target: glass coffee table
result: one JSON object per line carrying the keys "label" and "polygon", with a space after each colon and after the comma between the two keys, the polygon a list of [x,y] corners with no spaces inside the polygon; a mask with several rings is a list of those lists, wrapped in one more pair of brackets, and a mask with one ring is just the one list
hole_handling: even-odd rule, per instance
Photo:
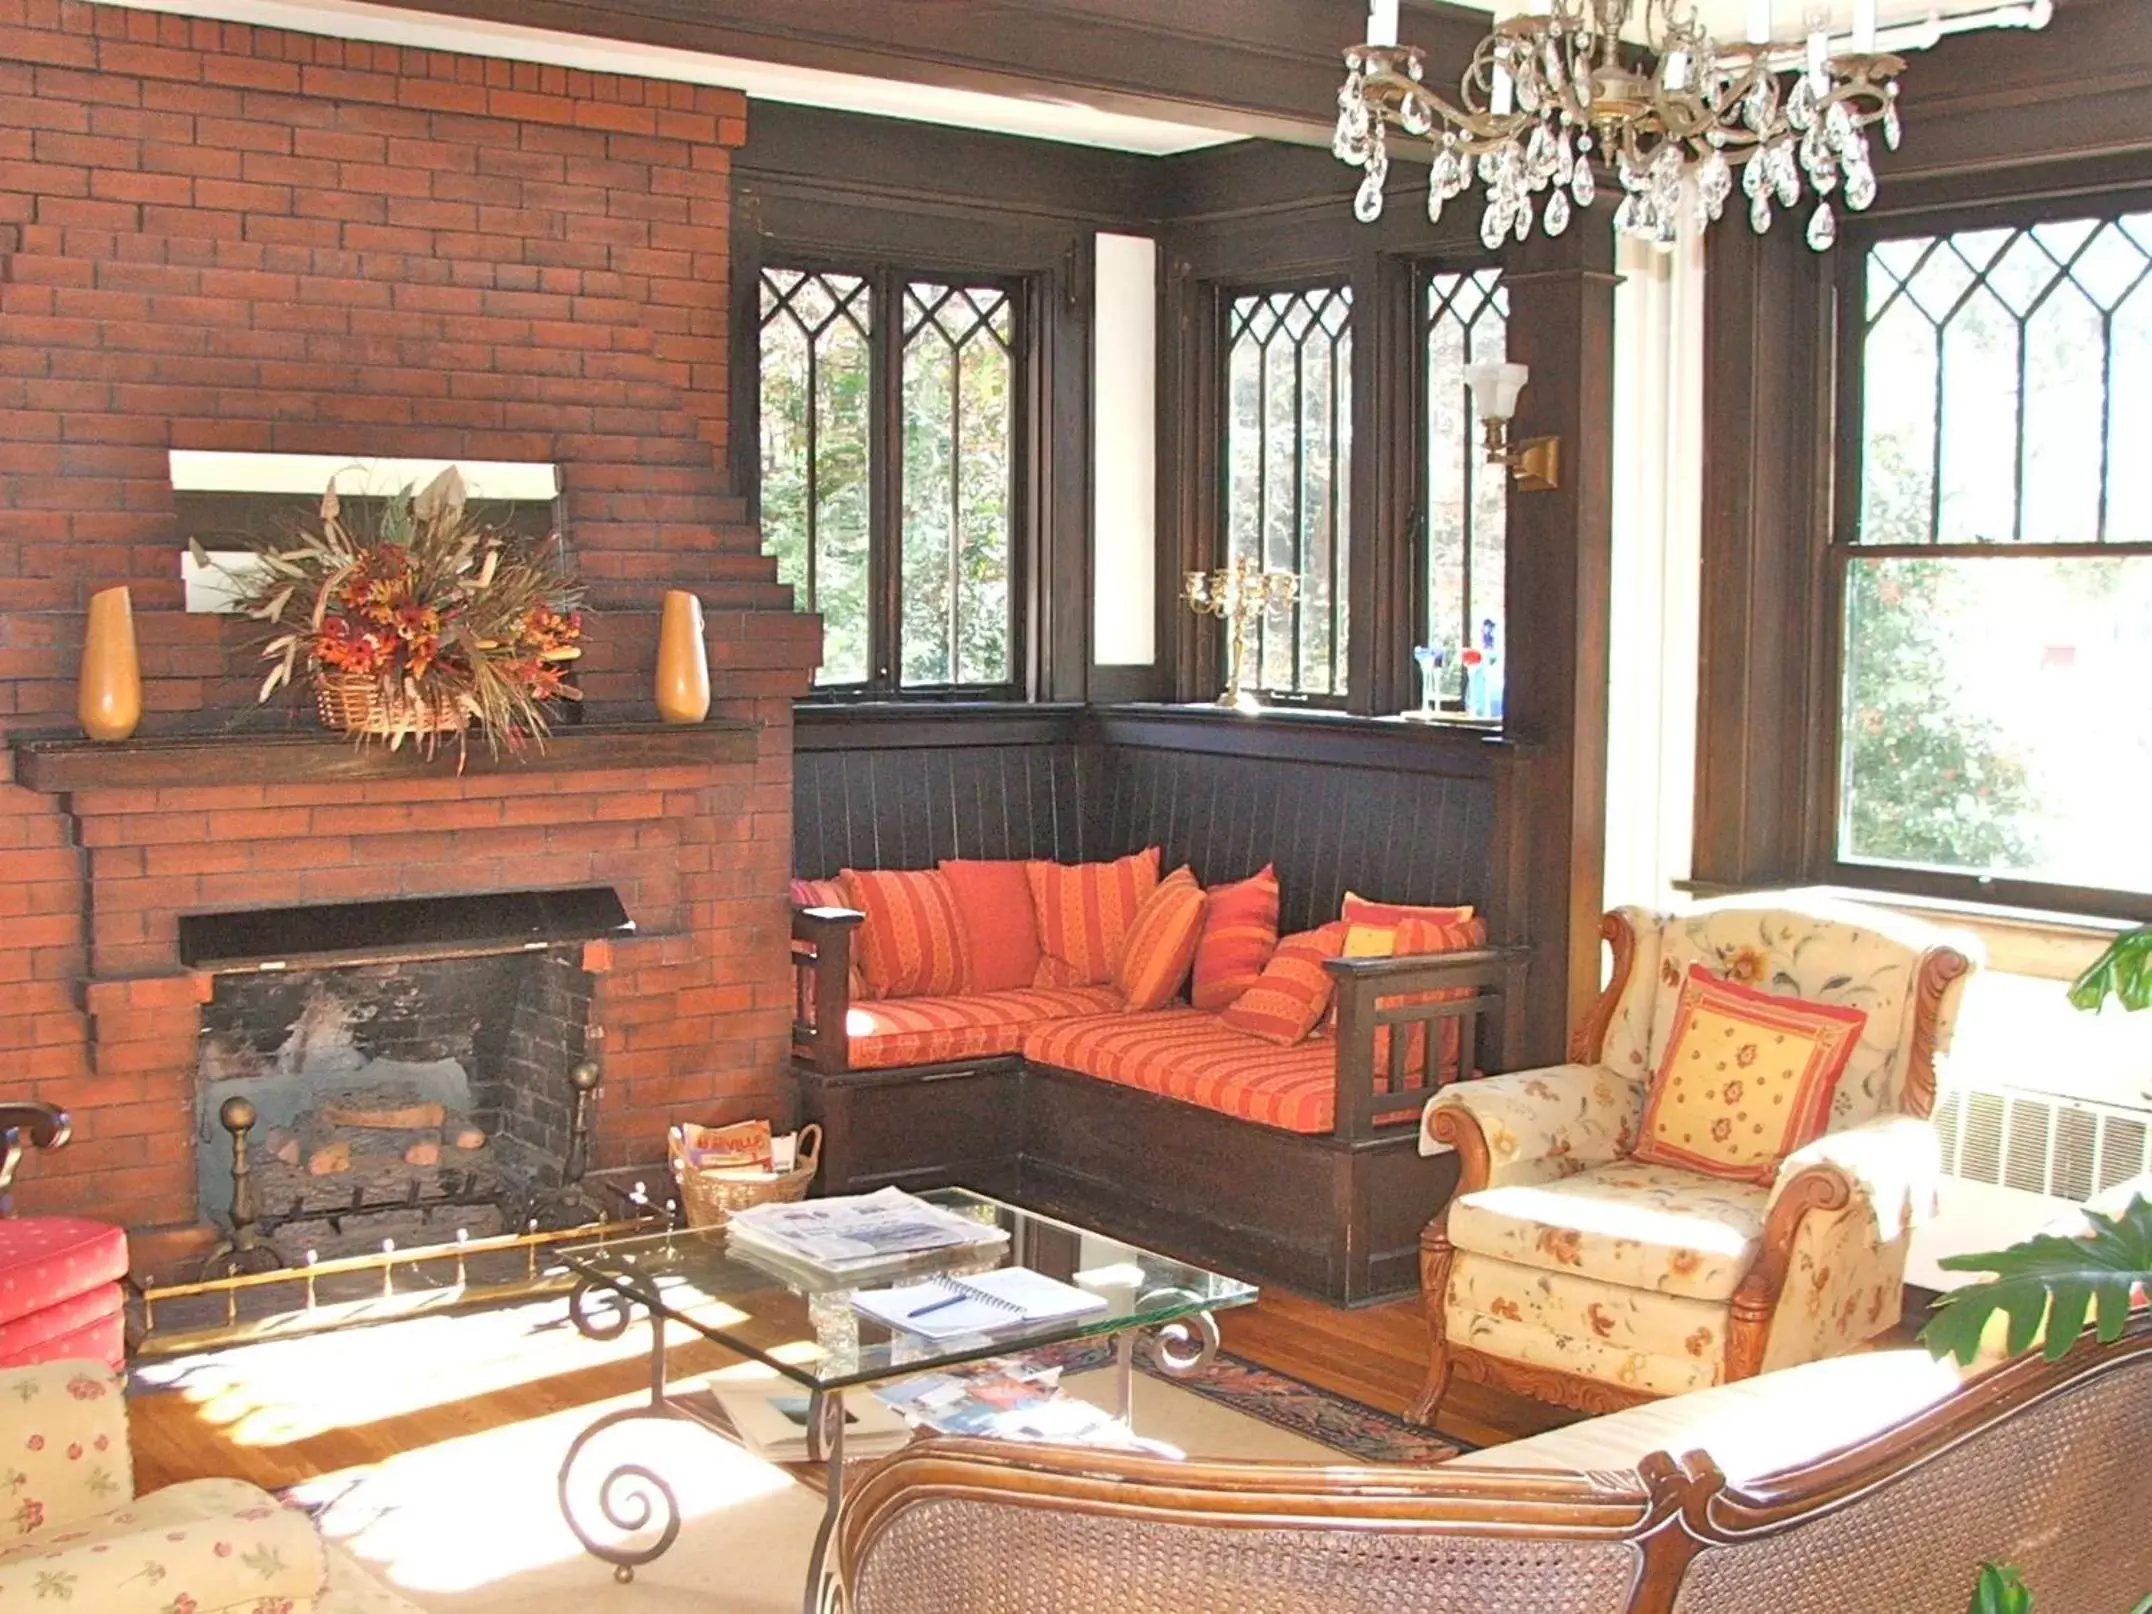
{"label": "glass coffee table", "polygon": [[[644,1463],[622,1462],[604,1476],[593,1494],[608,1527],[628,1538],[657,1534],[640,1545],[594,1537],[570,1500],[570,1475],[587,1444],[606,1430],[636,1419],[684,1419],[738,1441],[712,1399],[671,1394],[667,1384],[667,1322],[767,1366],[808,1391],[808,1459],[823,1481],[826,1501],[808,1572],[802,1609],[815,1614],[823,1599],[826,1557],[844,1489],[844,1397],[880,1383],[987,1358],[1088,1339],[1110,1339],[1115,1345],[1115,1417],[1129,1418],[1132,1368],[1139,1339],[1159,1371],[1174,1378],[1201,1371],[1218,1347],[1215,1311],[1250,1303],[1258,1291],[1244,1282],[966,1190],[945,1188],[918,1197],[1008,1232],[1007,1242],[878,1265],[865,1275],[833,1276],[734,1249],[723,1230],[676,1230],[566,1248],[559,1257],[577,1276],[569,1298],[570,1318],[586,1338],[617,1340],[642,1308],[651,1322],[648,1401],[606,1414],[579,1435],[563,1460],[558,1482],[563,1515],[580,1541],[624,1582],[671,1547],[682,1523],[672,1487]],[[943,1272],[969,1274],[1011,1265],[1023,1266],[1106,1296],[1107,1309],[1085,1316],[936,1340],[880,1325],[852,1308],[852,1294]]]}

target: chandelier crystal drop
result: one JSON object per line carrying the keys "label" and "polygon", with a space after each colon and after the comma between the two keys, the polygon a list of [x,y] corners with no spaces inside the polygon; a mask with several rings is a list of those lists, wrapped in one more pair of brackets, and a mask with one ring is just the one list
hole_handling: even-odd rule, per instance
{"label": "chandelier crystal drop", "polygon": [[[1820,28],[1803,42],[1721,45],[1697,22],[1690,0],[1542,0],[1543,9],[1501,21],[1480,43],[1452,101],[1426,85],[1424,52],[1384,41],[1347,49],[1333,152],[1363,173],[1353,212],[1364,223],[1381,216],[1390,160],[1386,129],[1429,140],[1433,148],[1427,203],[1431,221],[1476,181],[1486,198],[1480,236],[1488,248],[1528,236],[1535,219],[1547,235],[1559,235],[1596,198],[1595,158],[1618,184],[1617,230],[1669,246],[1691,217],[1700,225],[1720,218],[1738,188],[1757,233],[1812,194],[1805,239],[1820,253],[1837,240],[1840,211],[1863,212],[1877,194],[1868,130],[1895,150],[1903,133],[1896,99],[1903,58],[1865,48],[1836,53]],[[1640,4],[1647,46],[1626,44],[1621,34]]]}

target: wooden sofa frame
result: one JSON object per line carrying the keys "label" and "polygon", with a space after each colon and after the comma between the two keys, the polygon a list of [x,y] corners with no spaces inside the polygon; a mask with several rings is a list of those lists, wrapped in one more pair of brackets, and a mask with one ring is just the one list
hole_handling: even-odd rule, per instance
{"label": "wooden sofa frame", "polygon": [[[1448,1341],[1445,1299],[1454,1252],[1447,1234],[1450,1201],[1489,1186],[1489,1145],[1477,1121],[1459,1109],[1443,1109],[1428,1122],[1432,1136],[1452,1147],[1461,1172],[1453,1193],[1424,1229],[1421,1241],[1421,1288],[1431,1347],[1424,1385],[1410,1415],[1419,1423],[1431,1423],[1453,1375],[1594,1414],[1614,1411],[1659,1398],[1653,1393],[1555,1369],[1517,1362]],[[1722,1383],[1755,1376],[1760,1369],[1802,1221],[1812,1213],[1831,1213],[1847,1206],[1855,1189],[1843,1171],[1819,1164],[1794,1177],[1771,1207],[1756,1261],[1734,1293],[1727,1333]],[[1914,1027],[1898,1113],[1927,1119],[1936,1099],[1935,1055],[1940,1014],[1946,991],[1972,967],[1965,956],[1951,947],[1934,947],[1919,955],[1913,987]],[[1570,1063],[1600,1064],[1607,1033],[1632,971],[1638,938],[1622,913],[1603,914],[1599,933],[1611,951],[1610,981],[1570,1040]]]}
{"label": "wooden sofa frame", "polygon": [[[1681,1593],[1700,1555],[1765,1546],[1864,1502],[2035,1408],[2087,1390],[2152,1351],[2152,1320],[2139,1313],[2120,1342],[2102,1346],[2089,1328],[2062,1359],[2022,1355],[1905,1420],[1836,1453],[1734,1485],[1703,1451],[1650,1454],[1630,1473],[1581,1474],[1530,1468],[1358,1467],[1339,1465],[1164,1460],[1082,1449],[978,1440],[927,1439],[877,1464],[851,1489],[837,1535],[839,1609],[860,1614],[915,1614],[911,1609],[856,1602],[868,1561],[892,1524],[920,1503],[958,1501],[997,1505],[1018,1520],[1028,1513],[1103,1516],[1159,1527],[1206,1527],[1245,1533],[1255,1554],[1265,1533],[1298,1529],[1453,1538],[1488,1550],[1500,1540],[1524,1558],[1531,1543],[1624,1543],[1636,1549],[1626,1614],[1668,1614],[1676,1607],[1710,1607]],[[1967,1564],[1962,1587],[1937,1587],[1936,1607],[1958,1608],[1971,1593],[1976,1565]],[[1133,1586],[1126,1607],[1150,1607],[1141,1586]],[[1021,1555],[1028,1544],[1011,1538],[1006,1549]],[[1911,1517],[1903,1528],[1917,1536],[1922,1520]],[[1179,1550],[1168,1535],[1153,1550]]]}
{"label": "wooden sofa frame", "polygon": [[[1497,1068],[1503,1050],[1521,1046],[1526,950],[1491,948],[1434,957],[1328,961],[1337,989],[1339,1051],[1334,1126],[1328,1134],[1294,1133],[1010,1055],[890,1069],[851,1071],[845,1035],[852,937],[863,916],[848,909],[803,908],[794,913],[794,1071],[803,1116],[824,1128],[822,1193],[851,1193],[885,1186],[968,1186],[1177,1255],[1350,1306],[1408,1294],[1417,1276],[1417,1229],[1456,1181],[1456,1159],[1419,1154],[1419,1118],[1427,1090],[1404,1086],[1408,1037],[1391,1036],[1385,1089],[1377,1086],[1375,1035],[1381,1027],[1456,1020],[1461,1069]],[[1469,988],[1468,997],[1408,1005],[1395,997],[1445,988]]]}

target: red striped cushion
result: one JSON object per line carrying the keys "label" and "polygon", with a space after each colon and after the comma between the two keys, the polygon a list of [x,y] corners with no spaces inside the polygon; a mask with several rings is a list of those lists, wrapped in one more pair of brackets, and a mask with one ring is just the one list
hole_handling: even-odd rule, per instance
{"label": "red striped cushion", "polygon": [[849,1066],[854,1069],[880,1069],[1007,1055],[1017,1052],[1027,1032],[1044,1021],[1117,1013],[1121,1000],[1111,986],[1060,990],[1034,988],[944,997],[920,997],[876,1002],[854,1008],[847,1020]]}
{"label": "red striped cushion", "polygon": [[1033,1029],[1023,1041],[1023,1054],[1032,1063],[1070,1070],[1268,1126],[1301,1133],[1326,1133],[1333,1128],[1335,1099],[1335,1042],[1319,1037],[1282,1049],[1222,1026],[1220,1015],[1180,1007],[1152,1013],[1054,1022]]}
{"label": "red striped cushion", "polygon": [[965,939],[949,882],[937,871],[863,871],[846,869],[840,873],[851,906],[866,915],[854,938],[868,991],[878,998],[947,995],[965,990]]}
{"label": "red striped cushion", "polygon": [[1305,1039],[1329,1006],[1334,984],[1324,966],[1326,960],[1341,956],[1348,927],[1337,922],[1283,939],[1257,981],[1222,1013],[1223,1025],[1280,1046],[1289,1046]]}
{"label": "red striped cushion", "polygon": [[1034,980],[1037,985],[1058,987],[1100,985],[1112,982],[1137,912],[1158,884],[1160,852],[1153,847],[1116,861],[1066,865],[1036,859],[1027,865],[1042,956]]}
{"label": "red striped cushion", "polygon": [[[1460,923],[1473,918],[1475,910],[1470,906],[1440,906],[1396,904],[1371,901],[1348,889],[1343,898],[1340,917],[1346,924],[1393,929],[1411,918],[1439,925]],[[1393,945],[1392,952],[1403,952]],[[1366,956],[1387,956],[1382,954],[1367,954]]]}
{"label": "red striped cushion", "polygon": [[1132,1013],[1160,1009],[1176,997],[1188,976],[1198,943],[1205,907],[1205,895],[1185,865],[1161,882],[1139,910],[1130,929],[1115,980]]}
{"label": "red striped cushion", "polygon": [[1279,884],[1273,866],[1268,866],[1248,879],[1212,889],[1208,894],[1195,960],[1190,999],[1195,1008],[1224,1009],[1255,983],[1277,947],[1280,902]]}

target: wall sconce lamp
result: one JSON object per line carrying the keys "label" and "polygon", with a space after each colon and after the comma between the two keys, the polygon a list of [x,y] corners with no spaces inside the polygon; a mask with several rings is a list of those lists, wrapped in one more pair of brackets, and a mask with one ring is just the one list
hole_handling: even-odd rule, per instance
{"label": "wall sconce lamp", "polygon": [[1487,362],[1465,366],[1464,377],[1483,427],[1487,463],[1508,466],[1514,487],[1520,491],[1552,490],[1559,486],[1559,437],[1550,436],[1532,437],[1512,444],[1506,428],[1515,411],[1518,395],[1529,376],[1529,367],[1516,362]]}

